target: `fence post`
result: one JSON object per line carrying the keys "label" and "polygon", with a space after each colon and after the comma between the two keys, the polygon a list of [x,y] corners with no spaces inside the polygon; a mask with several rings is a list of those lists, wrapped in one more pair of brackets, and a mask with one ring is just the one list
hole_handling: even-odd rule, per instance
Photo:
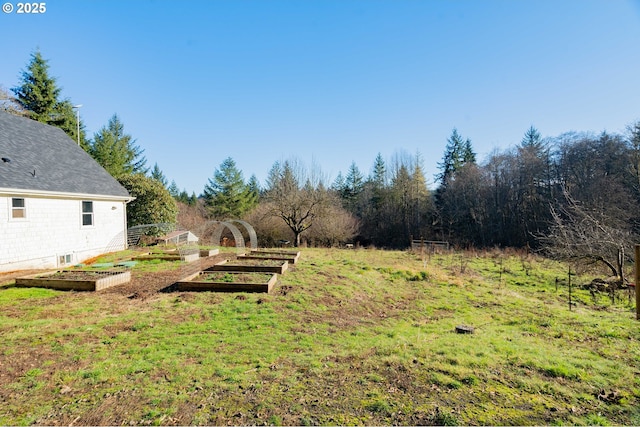
{"label": "fence post", "polygon": [[640,321],[640,293],[638,289],[640,281],[640,245],[636,243],[635,248],[635,281],[634,286],[635,284],[636,302],[636,319]]}

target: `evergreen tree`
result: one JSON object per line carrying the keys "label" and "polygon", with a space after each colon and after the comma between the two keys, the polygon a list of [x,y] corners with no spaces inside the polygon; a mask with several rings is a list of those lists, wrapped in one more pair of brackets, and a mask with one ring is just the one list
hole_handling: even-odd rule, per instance
{"label": "evergreen tree", "polygon": [[350,166],[349,171],[345,179],[345,183],[348,192],[347,197],[352,200],[358,197],[363,190],[364,186],[364,177],[355,163],[356,162],[352,162]]}
{"label": "evergreen tree", "polygon": [[258,202],[260,197],[260,187],[259,182],[256,176],[252,174],[247,185],[251,197],[250,204],[253,206],[257,205]]}
{"label": "evergreen tree", "polygon": [[190,197],[186,189],[183,189],[179,194],[177,198],[177,202],[178,201],[185,204],[189,204],[190,202]]}
{"label": "evergreen tree", "polygon": [[157,163],[155,163],[154,166],[151,171],[151,178],[155,179],[160,182],[163,186],[167,187],[167,183],[168,183],[166,178],[162,171],[160,169]]}
{"label": "evergreen tree", "polygon": [[146,159],[143,155],[144,150],[137,146],[131,136],[124,133],[124,125],[115,113],[104,128],[95,134],[89,152],[94,159],[100,164],[113,176],[117,178],[121,176],[136,173],[146,173],[147,169],[145,167]]}
{"label": "evergreen tree", "polygon": [[391,230],[394,245],[397,245],[399,240],[407,242],[411,233],[410,227],[411,209],[412,205],[411,196],[411,175],[406,165],[401,164],[391,182],[391,199],[394,211],[389,218],[394,226]]}
{"label": "evergreen tree", "polygon": [[211,216],[215,218],[240,218],[255,206],[257,200],[253,191],[244,183],[242,172],[237,169],[235,162],[232,158],[226,158],[214,173],[213,179],[209,178],[208,183],[204,189],[203,196],[205,204]]}
{"label": "evergreen tree", "polygon": [[476,153],[473,151],[470,139],[466,139],[465,142],[463,150],[462,159],[462,166],[468,164],[475,164],[476,162]]}
{"label": "evergreen tree", "polygon": [[180,192],[179,188],[176,183],[175,180],[172,180],[170,186],[169,184],[168,190],[172,197],[176,199],[179,197]]}
{"label": "evergreen tree", "polygon": [[374,163],[372,176],[370,180],[374,185],[376,189],[383,189],[386,185],[386,166],[381,154],[379,152]]}
{"label": "evergreen tree", "polygon": [[442,162],[437,165],[442,172],[435,177],[445,186],[449,180],[453,178],[456,172],[462,168],[465,164],[474,163],[476,162],[476,156],[472,148],[471,141],[468,139],[465,140],[458,132],[456,128],[454,128],[450,137],[447,141],[447,145],[445,151]]}
{"label": "evergreen tree", "polygon": [[469,176],[467,169],[471,168],[476,165],[476,156],[473,150],[469,139],[464,139],[458,132],[456,128],[454,128],[450,137],[447,142],[442,162],[437,165],[441,171],[436,177],[440,184],[435,195],[435,199],[437,210],[437,220],[435,223],[443,237],[448,239],[455,230],[456,221],[461,218],[460,210],[463,207],[451,202],[457,196],[451,188],[455,182],[457,175],[463,174],[465,178]]}
{"label": "evergreen tree", "polygon": [[536,128],[532,126],[526,131],[520,145],[524,148],[532,148],[537,149],[542,146],[542,140],[541,135]]}
{"label": "evergreen tree", "polygon": [[345,191],[346,185],[344,177],[341,172],[339,172],[330,188],[334,191],[342,198],[344,197],[344,193]]}
{"label": "evergreen tree", "polygon": [[31,59],[26,69],[21,72],[21,84],[11,89],[16,96],[15,100],[22,110],[25,110],[30,118],[62,129],[73,140],[78,141],[78,127],[80,131],[80,144],[85,150],[89,149],[85,135],[85,127],[83,123],[78,124],[77,114],[73,110],[73,104],[68,100],[60,100],[61,89],[57,85],[55,78],[50,76],[48,61],[43,58],[40,51],[31,54]]}
{"label": "evergreen tree", "polygon": [[553,198],[553,184],[551,155],[539,132],[532,125],[525,133],[520,145],[517,149],[517,180],[513,183],[517,197],[514,202],[513,213],[517,212],[518,221],[516,229],[511,231],[511,235],[517,245],[527,244],[535,248],[535,236],[545,230],[552,219],[550,214],[549,207]]}
{"label": "evergreen tree", "polygon": [[39,51],[31,54],[31,60],[26,69],[21,72],[21,85],[16,87],[12,88],[17,100],[22,107],[30,112],[30,117],[35,120],[44,123],[50,123],[55,114],[61,90],[57,85],[55,78],[49,76],[49,67],[48,62],[44,59]]}

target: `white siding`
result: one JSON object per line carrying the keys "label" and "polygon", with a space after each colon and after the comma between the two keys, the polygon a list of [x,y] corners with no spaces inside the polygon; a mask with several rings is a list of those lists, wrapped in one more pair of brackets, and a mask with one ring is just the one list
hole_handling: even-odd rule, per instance
{"label": "white siding", "polygon": [[125,223],[126,208],[124,202],[83,199],[93,201],[93,226],[81,226],[82,200],[32,197],[15,195],[25,199],[26,211],[26,219],[11,219],[11,196],[0,198],[0,271],[6,271],[35,268],[56,268],[60,266],[59,256],[71,254],[71,264],[78,263],[95,256],[105,253],[124,249],[126,232]]}

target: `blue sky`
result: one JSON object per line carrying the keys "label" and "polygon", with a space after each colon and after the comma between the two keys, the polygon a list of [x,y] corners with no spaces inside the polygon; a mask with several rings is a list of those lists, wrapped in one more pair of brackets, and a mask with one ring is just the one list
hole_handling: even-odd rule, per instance
{"label": "blue sky", "polygon": [[130,0],[48,0],[44,15],[0,13],[0,84],[6,89],[16,86],[32,52],[38,49],[49,62],[51,75],[57,78],[63,96],[78,104],[89,135],[96,133],[116,112],[145,154],[150,166],[157,162],[169,180],[175,180],[179,187],[199,194],[225,158],[232,157],[247,180],[254,173],[262,184],[274,162],[294,157],[309,166],[317,164],[330,182],[354,162],[365,175],[369,173],[378,152],[389,162],[398,152],[422,155],[426,177],[431,184],[454,126],[464,138],[470,138],[480,161],[495,149],[504,150],[517,144],[531,124],[545,136],[556,136],[566,131],[624,132],[626,126],[640,119],[640,0],[210,0],[206,1]]}

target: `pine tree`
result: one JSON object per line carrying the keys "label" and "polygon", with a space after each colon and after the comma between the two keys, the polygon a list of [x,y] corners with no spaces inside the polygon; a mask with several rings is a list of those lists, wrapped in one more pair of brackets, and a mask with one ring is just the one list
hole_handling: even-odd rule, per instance
{"label": "pine tree", "polygon": [[123,175],[127,175],[135,173],[147,173],[146,159],[143,155],[144,150],[137,146],[131,136],[124,133],[124,125],[115,113],[104,128],[95,134],[89,152],[94,159],[99,163],[113,176],[117,178]]}
{"label": "pine tree", "polygon": [[165,187],[167,187],[167,183],[168,183],[167,179],[163,173],[160,169],[157,163],[155,163],[153,168],[152,168],[150,176],[158,181]]}
{"label": "pine tree", "polygon": [[13,88],[12,89],[20,105],[25,109],[30,112],[30,117],[37,121],[49,124],[55,114],[56,107],[61,90],[57,85],[55,78],[49,77],[49,67],[48,62],[44,59],[39,51],[31,54],[31,60],[26,69],[21,72],[21,85]]}
{"label": "pine tree", "polygon": [[446,185],[449,180],[454,177],[455,173],[466,164],[472,163],[476,163],[476,156],[472,148],[471,141],[468,139],[465,140],[458,132],[456,128],[454,128],[450,137],[447,141],[447,145],[445,151],[442,162],[437,165],[442,172],[436,176],[436,179],[440,180],[443,185]]}
{"label": "pine tree", "polygon": [[521,146],[524,148],[532,148],[537,149],[542,146],[542,141],[541,134],[532,125],[526,132],[521,142]]}
{"label": "pine tree", "polygon": [[357,198],[362,191],[364,187],[364,177],[355,163],[356,162],[352,162],[350,166],[349,171],[345,179],[345,183],[347,187],[348,191],[348,197],[351,199]]}
{"label": "pine tree", "polygon": [[386,165],[380,153],[378,153],[374,163],[373,170],[373,174],[370,180],[374,185],[375,188],[379,190],[386,186]]}
{"label": "pine tree", "polygon": [[170,186],[169,184],[168,190],[172,197],[174,197],[174,199],[177,199],[179,196],[180,191],[179,188],[176,183],[175,180],[172,180]]}
{"label": "pine tree", "polygon": [[214,173],[213,179],[209,178],[208,183],[204,189],[203,196],[207,209],[212,217],[221,219],[230,218],[240,218],[246,213],[254,207],[257,201],[253,192],[244,182],[242,172],[237,169],[235,162],[232,158],[226,158]]}
{"label": "pine tree", "polygon": [[249,204],[255,207],[258,203],[260,196],[260,187],[259,182],[256,176],[252,175],[247,185],[249,192],[250,196],[250,200]]}
{"label": "pine tree", "polygon": [[358,208],[358,200],[364,189],[364,177],[355,163],[356,162],[352,162],[347,175],[344,181],[343,189],[341,195],[345,209],[354,214],[359,216],[361,213]]}
{"label": "pine tree", "polygon": [[16,96],[15,100],[21,109],[25,110],[31,119],[60,128],[76,142],[78,138],[78,128],[80,132],[80,144],[87,152],[89,147],[86,140],[85,127],[82,121],[78,126],[78,116],[73,109],[73,105],[68,99],[60,100],[61,90],[57,85],[56,79],[50,76],[48,61],[43,58],[40,52],[36,51],[32,55],[26,70],[21,72],[21,84],[11,89]]}
{"label": "pine tree", "polygon": [[540,234],[541,230],[545,229],[552,219],[550,215],[549,207],[553,199],[553,171],[551,155],[539,132],[532,125],[525,133],[520,145],[517,149],[517,179],[512,183],[515,195],[513,211],[519,219],[517,230],[510,233],[513,239],[517,238],[520,245],[526,243],[530,246],[535,247],[535,236]]}
{"label": "pine tree", "polygon": [[342,198],[344,197],[345,189],[346,189],[346,185],[344,177],[341,172],[339,172],[335,179],[330,188],[334,191]]}
{"label": "pine tree", "polygon": [[186,189],[183,189],[179,194],[177,198],[177,202],[178,201],[185,204],[189,204],[190,200],[190,197]]}

